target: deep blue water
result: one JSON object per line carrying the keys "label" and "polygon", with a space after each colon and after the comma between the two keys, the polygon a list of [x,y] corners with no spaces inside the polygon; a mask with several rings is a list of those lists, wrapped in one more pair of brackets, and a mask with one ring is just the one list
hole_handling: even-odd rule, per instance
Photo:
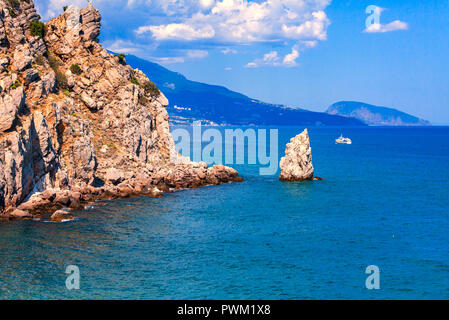
{"label": "deep blue water", "polygon": [[[246,180],[241,185],[236,183],[166,194],[162,199],[138,198],[117,200],[81,213],[76,221],[61,224],[28,221],[0,223],[0,299],[13,299],[253,299],[449,299],[449,128],[309,128],[316,174],[327,180],[321,182],[287,183],[278,181],[277,176],[259,176],[258,165],[243,165],[235,166]],[[78,265],[81,273],[81,289],[69,292],[65,287],[66,265]],[[381,290],[365,289],[365,267],[376,264],[381,270]],[[304,128],[280,128],[279,142],[281,155],[287,141]],[[334,141],[341,133],[353,139],[354,145],[335,145]]]}

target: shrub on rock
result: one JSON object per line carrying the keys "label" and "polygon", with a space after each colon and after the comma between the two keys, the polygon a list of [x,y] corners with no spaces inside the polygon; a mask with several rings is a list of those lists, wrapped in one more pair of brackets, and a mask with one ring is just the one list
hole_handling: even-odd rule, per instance
{"label": "shrub on rock", "polygon": [[80,75],[82,72],[82,70],[78,64],[72,64],[70,68],[70,70],[73,74],[78,75]]}
{"label": "shrub on rock", "polygon": [[160,91],[154,83],[150,81],[148,81],[143,85],[143,89],[153,97],[156,97],[160,95]]}
{"label": "shrub on rock", "polygon": [[22,84],[21,82],[17,80],[18,81],[16,81],[11,85],[11,89],[13,89],[13,90],[18,88],[23,85]]}
{"label": "shrub on rock", "polygon": [[125,59],[126,55],[122,53],[115,55],[118,59],[119,61],[119,63],[123,64],[127,61]]}
{"label": "shrub on rock", "polygon": [[37,21],[32,21],[30,24],[30,30],[32,35],[34,36],[38,36],[43,38],[45,35],[45,25],[43,22]]}
{"label": "shrub on rock", "polygon": [[8,0],[6,1],[9,6],[12,7],[19,7],[20,5],[20,1],[18,0]]}

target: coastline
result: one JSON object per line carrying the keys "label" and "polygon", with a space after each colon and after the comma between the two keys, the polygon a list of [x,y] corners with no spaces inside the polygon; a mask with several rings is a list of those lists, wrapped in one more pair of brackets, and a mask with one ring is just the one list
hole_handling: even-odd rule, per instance
{"label": "coastline", "polygon": [[[70,215],[71,210],[82,210],[95,201],[110,200],[133,197],[146,196],[154,198],[162,197],[164,193],[170,193],[176,190],[200,188],[200,187],[220,185],[231,182],[244,182],[243,178],[239,177],[236,170],[220,165],[209,167],[204,163],[200,163],[183,169],[194,171],[183,171],[179,169],[176,173],[164,173],[145,180],[133,179],[128,180],[116,185],[109,185],[97,188],[91,186],[83,188],[74,188],[67,190],[62,190],[48,189],[42,192],[36,193],[31,196],[25,201],[16,207],[12,207],[5,210],[0,215],[0,220],[23,220],[48,217],[54,221],[61,221]],[[68,216],[52,216],[60,210],[66,210]]]}

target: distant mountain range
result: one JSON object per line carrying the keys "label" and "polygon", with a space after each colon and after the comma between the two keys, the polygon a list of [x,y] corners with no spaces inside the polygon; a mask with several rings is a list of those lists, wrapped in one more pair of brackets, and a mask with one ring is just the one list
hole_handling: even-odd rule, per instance
{"label": "distant mountain range", "polygon": [[382,107],[372,105],[361,102],[351,101],[342,101],[334,104],[328,108],[327,112],[328,114],[344,116],[358,119],[368,125],[373,126],[427,126],[431,125],[430,122],[392,108]]}
{"label": "distant mountain range", "polygon": [[224,87],[206,84],[189,80],[180,74],[169,70],[155,63],[150,62],[128,54],[126,60],[133,68],[137,68],[144,72],[160,89],[170,101],[168,109],[172,123],[183,124],[191,123],[196,120],[202,120],[206,124],[229,125],[294,125],[313,126],[317,125],[330,126],[366,126],[362,122],[356,119],[319,112],[313,112],[302,109],[265,103],[230,90]]}
{"label": "distant mountain range", "polygon": [[189,124],[200,119],[204,124],[217,125],[289,125],[312,126],[355,126],[378,125],[427,125],[430,123],[393,109],[377,107],[357,102],[340,102],[331,106],[326,112],[314,112],[294,107],[266,103],[246,96],[223,87],[192,81],[179,73],[171,71],[158,64],[131,55],[127,55],[126,60],[133,68],[137,68],[144,72],[160,89],[170,101],[168,108],[172,124]]}

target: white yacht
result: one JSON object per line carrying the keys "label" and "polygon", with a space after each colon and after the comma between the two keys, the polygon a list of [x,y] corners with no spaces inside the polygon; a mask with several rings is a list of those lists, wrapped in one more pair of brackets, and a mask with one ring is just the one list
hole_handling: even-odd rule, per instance
{"label": "white yacht", "polygon": [[336,143],[339,144],[352,144],[352,140],[349,138],[344,138],[342,134],[340,137],[341,138],[336,139]]}

